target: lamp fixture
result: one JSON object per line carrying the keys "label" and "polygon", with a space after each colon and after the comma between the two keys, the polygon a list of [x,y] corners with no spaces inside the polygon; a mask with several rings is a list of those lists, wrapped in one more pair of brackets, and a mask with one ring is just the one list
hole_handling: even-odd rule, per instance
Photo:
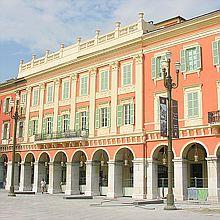
{"label": "lamp fixture", "polygon": [[165,146],[164,148],[162,161],[164,166],[165,165],[167,164],[167,159],[165,150]]}
{"label": "lamp fixture", "polygon": [[102,151],[101,160],[100,164],[101,162],[101,166],[104,166],[105,162],[104,160],[103,149]]}
{"label": "lamp fixture", "polygon": [[83,167],[84,163],[84,161],[83,154],[81,152],[80,163],[80,167]]}
{"label": "lamp fixture", "polygon": [[125,157],[124,161],[124,165],[127,166],[128,166],[128,154],[126,149],[125,154],[124,159]]}
{"label": "lamp fixture", "polygon": [[45,165],[46,168],[48,166],[48,162],[46,160]]}
{"label": "lamp fixture", "polygon": [[195,145],[195,151],[194,158],[194,162],[198,162],[199,160],[198,152],[198,148],[196,144]]}

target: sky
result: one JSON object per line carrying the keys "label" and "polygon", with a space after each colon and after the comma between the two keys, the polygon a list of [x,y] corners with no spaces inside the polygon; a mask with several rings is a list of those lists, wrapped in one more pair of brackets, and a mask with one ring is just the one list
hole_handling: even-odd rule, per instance
{"label": "sky", "polygon": [[220,9],[220,0],[91,0],[4,0],[0,0],[0,67],[0,82],[17,77],[19,61],[22,59],[27,63],[31,58],[33,53],[38,57],[45,55],[45,50],[57,51],[63,42],[65,46],[76,43],[76,39],[79,35],[83,40],[94,38],[96,29],[100,29],[100,34],[104,34],[115,29],[115,21],[120,21],[123,26],[138,21],[138,12],[144,12],[146,21],[151,21],[158,22],[179,15],[187,19]]}

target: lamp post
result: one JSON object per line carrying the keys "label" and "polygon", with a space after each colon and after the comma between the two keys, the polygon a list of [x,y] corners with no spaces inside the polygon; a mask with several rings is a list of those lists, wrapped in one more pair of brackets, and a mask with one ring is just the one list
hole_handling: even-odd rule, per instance
{"label": "lamp post", "polygon": [[[12,117],[14,120],[14,126],[13,141],[12,158],[12,162],[11,177],[11,181],[10,190],[8,194],[8,196],[12,196],[14,197],[16,196],[14,190],[14,177],[15,161],[15,155],[16,141],[17,125],[17,124],[19,117],[18,109],[19,103],[19,98],[20,100],[19,94],[16,94],[15,109],[14,115],[12,115]],[[14,104],[13,102],[12,106],[12,108]]]}
{"label": "lamp post", "polygon": [[168,210],[175,210],[176,208],[174,202],[173,186],[172,173],[172,124],[172,89],[176,89],[178,87],[179,79],[179,75],[180,63],[176,62],[175,66],[177,77],[177,81],[175,84],[173,81],[170,72],[171,54],[170,52],[166,54],[166,58],[167,59],[162,62],[162,68],[164,80],[164,85],[167,91],[168,107],[168,139],[168,153],[167,157],[168,173],[168,186],[167,203],[166,207],[163,209]]}

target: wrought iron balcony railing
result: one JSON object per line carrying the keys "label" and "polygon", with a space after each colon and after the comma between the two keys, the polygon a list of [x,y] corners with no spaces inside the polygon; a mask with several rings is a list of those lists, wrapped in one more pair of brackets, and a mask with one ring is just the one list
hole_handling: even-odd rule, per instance
{"label": "wrought iron balcony railing", "polygon": [[208,123],[211,124],[220,124],[220,110],[218,111],[216,111],[208,112]]}
{"label": "wrought iron balcony railing", "polygon": [[36,134],[35,137],[35,141],[41,141],[55,139],[60,139],[77,138],[87,138],[89,133],[88,130],[82,130],[74,131],[68,130],[70,131],[63,132],[59,132],[48,134]]}

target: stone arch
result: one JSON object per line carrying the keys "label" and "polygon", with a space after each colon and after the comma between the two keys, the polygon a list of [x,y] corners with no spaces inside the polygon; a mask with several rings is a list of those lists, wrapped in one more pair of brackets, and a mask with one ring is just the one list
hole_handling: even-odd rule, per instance
{"label": "stone arch", "polygon": [[134,157],[134,153],[130,148],[126,147],[121,147],[123,148],[118,149],[114,157],[115,162],[116,161],[119,161],[123,160],[123,159],[125,155],[123,154],[127,153],[131,153],[132,157],[130,159],[134,160],[135,156]]}
{"label": "stone arch", "polygon": [[133,159],[137,158],[136,157],[134,152],[133,149],[129,148],[131,147],[125,146],[121,146],[123,147],[118,148],[116,152],[114,154],[113,159],[116,160],[116,156],[120,150],[124,149],[128,149],[132,154],[133,155]]}
{"label": "stone arch", "polygon": [[76,158],[77,154],[81,153],[80,152],[84,153],[86,162],[88,160],[88,156],[86,152],[84,151],[86,150],[80,149],[79,149],[75,151],[72,156],[71,160],[73,163],[75,156]]}
{"label": "stone arch", "polygon": [[68,157],[65,151],[59,150],[61,151],[57,151],[53,158],[53,162],[62,161],[62,159],[65,163],[66,162],[68,161]]}
{"label": "stone arch", "polygon": [[31,162],[29,160],[31,156],[33,156],[31,157],[35,160],[32,161],[33,162],[37,161],[36,160],[36,158],[33,152],[27,152],[24,158],[25,163],[26,162]]}
{"label": "stone arch", "polygon": [[50,159],[49,160],[48,162],[52,161],[51,160],[50,154],[48,152],[44,151],[43,151],[39,154],[38,159],[39,162],[46,157]]}
{"label": "stone arch", "polygon": [[106,154],[108,161],[110,158],[110,156],[108,151],[104,148],[99,148],[95,150],[92,155],[91,158],[92,161],[95,161],[94,158],[100,156],[102,153],[103,151],[105,156]]}
{"label": "stone arch", "polygon": [[186,143],[183,147],[180,152],[180,156],[181,158],[185,158],[186,155],[190,147],[191,147],[196,144],[198,144],[202,146],[205,150],[206,151],[206,155],[209,156],[209,152],[208,149],[204,143],[200,141],[190,141]]}
{"label": "stone arch", "polygon": [[[160,143],[155,146],[151,151],[150,158],[154,158],[153,157],[155,153],[158,149],[159,148],[162,146],[167,146],[168,148],[167,142],[163,142],[165,143]],[[176,157],[176,153],[174,147],[172,147],[173,155],[175,157]]]}

